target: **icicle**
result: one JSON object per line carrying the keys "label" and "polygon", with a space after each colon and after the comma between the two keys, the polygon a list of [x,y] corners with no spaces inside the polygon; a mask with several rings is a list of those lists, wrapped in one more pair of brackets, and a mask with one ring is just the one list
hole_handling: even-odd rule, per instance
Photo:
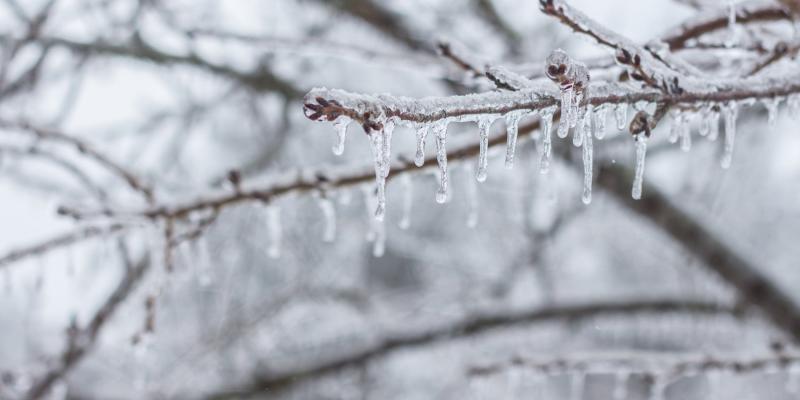
{"label": "icicle", "polygon": [[790,115],[795,119],[800,119],[800,95],[793,95],[787,98],[787,104],[789,111]]}
{"label": "icicle", "polygon": [[580,400],[582,399],[585,386],[585,374],[582,372],[576,372],[571,375],[570,384],[570,400]]}
{"label": "icicle", "polygon": [[584,175],[582,199],[583,203],[587,205],[591,203],[592,195],[593,160],[593,145],[592,132],[588,129],[583,129],[584,141],[582,154],[584,170]]}
{"label": "icicle", "polygon": [[439,167],[439,186],[436,193],[436,199],[437,203],[442,204],[447,201],[448,189],[448,182],[447,159],[446,144],[447,122],[438,124],[433,128],[436,135],[436,142],[437,160]]}
{"label": "icicle", "polygon": [[690,151],[692,142],[691,133],[691,128],[690,121],[688,117],[685,113],[681,113],[680,120],[680,129],[679,133],[680,137],[680,147],[682,151],[686,152]]}
{"label": "icicle", "polygon": [[336,236],[336,209],[333,201],[326,197],[321,197],[318,201],[319,206],[323,214],[324,224],[323,241],[329,243],[334,241]]}
{"label": "icicle", "polygon": [[628,371],[618,371],[615,375],[614,387],[612,397],[613,400],[625,400],[627,396],[628,388],[627,388],[629,377],[630,375]]}
{"label": "icicle", "polygon": [[584,92],[581,90],[574,90],[574,93],[572,97],[572,101],[571,108],[569,111],[569,127],[573,128],[577,126],[578,120],[581,116],[582,108],[581,104],[583,100],[584,96]]}
{"label": "icicle", "polygon": [[645,134],[639,134],[635,136],[635,159],[636,157],[635,166],[635,173],[632,191],[632,198],[638,200],[640,199],[642,194],[643,176],[645,167],[647,144],[648,139]]}
{"label": "icicle", "polygon": [[710,106],[705,106],[700,114],[698,114],[700,121],[700,126],[698,132],[700,136],[707,136],[711,129],[711,113],[712,111]]}
{"label": "icicle", "polygon": [[346,132],[348,127],[351,122],[351,118],[345,116],[341,116],[335,120],[333,124],[336,130],[337,136],[337,142],[335,146],[333,146],[332,150],[335,155],[339,156],[343,154],[345,146]]}
{"label": "icicle", "polygon": [[711,111],[709,118],[709,132],[707,137],[709,141],[716,141],[719,135],[719,122],[720,116],[719,112],[715,111]]}
{"label": "icicle", "polygon": [[680,137],[680,133],[682,126],[682,113],[678,110],[673,109],[670,112],[671,121],[670,132],[667,140],[671,143],[676,143]]}
{"label": "icicle", "polygon": [[776,124],[778,116],[779,107],[781,100],[780,98],[769,98],[763,100],[763,104],[764,104],[767,110],[768,114],[768,125],[773,128]]}
{"label": "icicle", "polygon": [[729,37],[724,43],[726,47],[733,47],[737,42],[738,37],[738,33],[736,25],[736,0],[728,0],[728,25]]}
{"label": "icicle", "polygon": [[425,141],[429,131],[429,125],[425,125],[420,127],[416,131],[416,142],[415,165],[418,167],[423,167],[425,160]]}
{"label": "icicle", "polygon": [[469,164],[465,164],[466,166],[467,179],[466,186],[466,193],[469,205],[469,212],[466,224],[468,228],[474,228],[477,226],[479,213],[479,202],[476,182],[471,178],[472,170],[469,166]]}
{"label": "icicle", "polygon": [[280,209],[279,207],[273,204],[268,204],[266,205],[268,237],[270,241],[268,249],[268,256],[271,258],[279,258],[281,254],[282,231]]}
{"label": "icicle", "polygon": [[552,148],[551,134],[554,110],[552,107],[541,111],[541,118],[540,122],[541,126],[542,148],[540,158],[540,173],[545,174],[549,172]]}
{"label": "icicle", "polygon": [[593,123],[592,123],[595,136],[598,140],[602,140],[605,136],[607,115],[608,107],[603,104],[595,109],[593,116]]}
{"label": "icicle", "polygon": [[[385,195],[386,177],[389,169],[387,155],[389,146],[385,144],[387,137],[384,133],[386,131],[371,131],[369,134],[374,162],[377,202],[374,214],[376,219],[381,220],[385,217],[386,200]],[[389,132],[390,136],[393,126],[388,123],[385,127]]]}
{"label": "icicle", "polygon": [[382,162],[383,176],[384,178],[388,177],[390,171],[391,165],[391,146],[392,136],[395,125],[394,121],[390,120],[384,124],[384,128],[382,132],[383,138],[381,145],[381,152]]}
{"label": "icicle", "polygon": [[627,111],[628,105],[625,103],[618,103],[615,108],[615,117],[618,131],[622,131],[627,129]]}
{"label": "icicle", "polygon": [[517,143],[518,127],[518,123],[525,112],[514,111],[506,115],[507,139],[507,144],[505,162],[506,169],[510,169],[513,168],[516,147]]}
{"label": "icicle", "polygon": [[587,108],[577,109],[576,112],[577,116],[576,121],[575,128],[573,132],[573,146],[579,147],[583,144],[584,138],[584,133],[587,129],[587,126],[590,122],[591,118],[587,118],[587,114],[591,113],[585,109]]}
{"label": "icicle", "polygon": [[734,149],[736,130],[736,120],[738,116],[738,105],[734,102],[728,102],[723,109],[725,128],[725,137],[723,155],[721,162],[721,166],[726,169],[730,167]]}
{"label": "icicle", "polygon": [[493,122],[492,118],[483,118],[478,121],[480,140],[480,146],[478,162],[478,167],[476,173],[476,178],[479,182],[483,182],[487,179],[488,159],[488,131]]}
{"label": "icicle", "polygon": [[410,174],[406,173],[401,176],[401,180],[403,192],[403,198],[402,217],[399,223],[399,227],[404,230],[408,229],[410,226],[410,221],[413,198],[413,183]]}
{"label": "icicle", "polygon": [[574,92],[572,85],[565,86],[567,87],[561,86],[561,114],[558,129],[558,137],[563,139],[567,137],[570,126],[570,114],[572,107]]}
{"label": "icicle", "polygon": [[385,221],[381,220],[376,220],[372,222],[374,226],[374,232],[375,234],[373,242],[373,256],[379,258],[383,256],[385,252],[385,244],[386,238],[385,225]]}

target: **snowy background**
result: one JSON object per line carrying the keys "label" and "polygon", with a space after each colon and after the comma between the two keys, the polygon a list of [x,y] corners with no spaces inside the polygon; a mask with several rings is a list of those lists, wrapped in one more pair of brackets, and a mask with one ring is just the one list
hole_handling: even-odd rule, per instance
{"label": "snowy background", "polygon": [[[553,48],[564,48],[574,58],[588,60],[611,54],[539,12],[537,1],[183,0],[8,0],[0,2],[3,66],[0,87],[0,256],[99,223],[130,222],[122,234],[102,235],[0,264],[0,399],[21,398],[45,374],[62,364],[71,326],[85,327],[132,265],[143,260],[150,268],[103,326],[87,354],[57,377],[45,399],[225,398],[422,399],[502,398],[607,399],[615,389],[616,367],[601,373],[540,373],[515,366],[478,378],[469,371],[519,358],[550,360],[623,353],[643,365],[675,355],[772,355],[775,343],[792,339],[739,299],[736,292],[665,231],[598,189],[588,207],[581,202],[581,171],[557,160],[548,176],[540,176],[533,142],[520,142],[515,169],[503,169],[502,148],[489,159],[489,180],[476,185],[473,176],[474,159],[450,165],[451,198],[444,206],[435,203],[436,174],[413,174],[408,187],[392,180],[388,187],[385,252],[377,258],[367,237],[374,225],[361,186],[333,192],[336,226],[335,240],[325,243],[325,201],[309,193],[278,198],[281,226],[271,225],[264,204],[246,201],[226,208],[199,237],[174,249],[174,272],[164,272],[164,223],[118,216],[77,221],[57,213],[58,207],[139,211],[149,205],[121,179],[69,144],[36,136],[14,124],[24,121],[78,138],[154,187],[159,204],[175,204],[234,189],[224,180],[230,170],[240,170],[245,183],[266,181],[295,167],[319,170],[344,165],[371,171],[370,143],[356,124],[350,127],[344,156],[330,154],[336,138],[331,124],[311,122],[303,115],[302,96],[314,86],[419,97],[490,90],[432,52],[436,39],[457,42],[476,57],[507,65],[531,64],[536,71]],[[766,109],[758,103],[741,111],[733,167],[720,169],[721,144],[697,136],[689,153],[667,143],[668,120],[654,132],[645,178],[799,302],[800,140],[797,121],[782,108],[775,126],[768,126]],[[792,399],[797,367],[747,374],[701,373],[672,380],[664,393],[668,399]],[[603,24],[642,44],[700,12],[688,1],[575,0],[570,3]],[[475,318],[576,305],[690,301],[719,306],[719,312],[699,314],[687,311],[617,313],[501,323],[473,332],[459,324]],[[609,115],[607,138],[595,142],[596,162],[633,167],[634,146]],[[629,398],[649,398],[653,379],[634,370],[625,384]],[[477,142],[476,124],[452,123],[448,146]],[[394,154],[413,156],[414,131],[398,127],[393,140]],[[142,332],[147,319],[146,299],[158,288],[154,332]],[[409,228],[401,229],[404,195],[413,187]],[[389,13],[391,21],[370,22],[370,4]],[[32,33],[30,24],[47,8],[47,19]],[[702,10],[726,6],[724,1],[702,1]],[[485,3],[492,4],[500,25],[487,14]],[[477,226],[466,226],[477,203]],[[5,90],[17,80],[28,82],[16,91]],[[275,228],[280,229],[281,243],[271,242]],[[572,145],[554,137],[555,147]],[[445,332],[433,339],[424,332]]]}

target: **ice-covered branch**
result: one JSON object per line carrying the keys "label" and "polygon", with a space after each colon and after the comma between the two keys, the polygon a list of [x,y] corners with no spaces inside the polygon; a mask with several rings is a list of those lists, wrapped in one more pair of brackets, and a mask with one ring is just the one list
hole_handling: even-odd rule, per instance
{"label": "ice-covered branch", "polygon": [[[800,353],[793,351],[781,351],[772,353],[740,354],[672,353],[638,352],[602,352],[586,354],[572,354],[568,356],[542,357],[517,356],[506,362],[476,367],[467,370],[470,376],[477,378],[506,373],[512,370],[520,369],[543,375],[576,374],[584,375],[595,374],[626,375],[633,374],[647,376],[656,381],[661,380],[664,386],[679,378],[715,372],[735,374],[770,373],[788,371],[797,372],[797,367],[800,363]],[[624,381],[615,383],[624,384]]]}
{"label": "ice-covered branch", "polygon": [[125,230],[128,226],[121,223],[114,223],[109,225],[90,226],[78,229],[72,232],[56,236],[33,245],[14,250],[0,257],[0,269],[5,268],[14,263],[29,257],[34,257],[43,255],[51,251],[69,246],[93,238],[113,236]]}
{"label": "ice-covered branch", "polygon": [[266,390],[275,393],[326,375],[362,365],[400,350],[432,345],[442,342],[473,337],[496,329],[549,321],[574,321],[580,319],[607,316],[628,316],[684,313],[694,315],[731,315],[734,310],[720,305],[700,302],[664,300],[629,302],[595,302],[591,304],[555,306],[548,308],[474,316],[461,321],[434,329],[415,332],[399,332],[387,335],[382,339],[367,347],[356,349],[352,352],[343,354],[335,358],[323,360],[317,364],[293,370],[275,371],[258,373],[253,381],[242,386],[226,388],[219,392],[210,394],[206,398],[215,400],[239,398]]}

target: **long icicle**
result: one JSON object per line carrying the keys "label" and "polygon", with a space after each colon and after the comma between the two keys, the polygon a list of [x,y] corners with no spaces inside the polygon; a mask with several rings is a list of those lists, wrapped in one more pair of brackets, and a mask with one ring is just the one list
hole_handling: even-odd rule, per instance
{"label": "long icicle", "polygon": [[439,167],[439,185],[435,197],[438,204],[443,204],[447,201],[448,191],[448,184],[447,155],[446,146],[447,124],[446,122],[438,124],[433,127],[436,135],[436,142],[437,160]]}
{"label": "long icicle", "polygon": [[483,182],[487,179],[488,161],[488,133],[493,121],[491,118],[484,118],[478,121],[480,141],[480,147],[478,161],[478,165],[475,177],[479,182]]}
{"label": "long icicle", "polygon": [[551,160],[552,149],[551,130],[552,132],[553,115],[555,110],[552,107],[541,111],[541,122],[542,148],[540,159],[540,173],[545,174],[549,172]]}
{"label": "long icicle", "polygon": [[[583,185],[582,202],[587,205],[591,203],[592,197],[593,164],[593,137],[592,130],[585,126],[581,131],[584,137],[582,149],[582,154],[584,170],[584,178]],[[588,123],[590,118],[586,118],[586,121],[580,121],[579,123],[586,125]]]}
{"label": "long icicle", "polygon": [[637,200],[641,199],[642,192],[643,178],[645,166],[647,146],[647,138],[645,134],[639,134],[635,136],[635,159],[636,157],[635,166],[635,173],[632,191],[632,198]]}
{"label": "long icicle", "polygon": [[385,208],[386,204],[385,193],[386,179],[384,163],[385,162],[384,153],[384,136],[382,131],[376,131],[374,130],[369,133],[374,162],[376,189],[376,205],[374,213],[375,218],[379,220],[383,219],[385,215]]}
{"label": "long icicle", "polygon": [[505,169],[512,169],[514,164],[514,160],[517,143],[518,129],[518,124],[524,113],[525,112],[512,112],[506,115],[507,140],[507,144],[505,160]]}
{"label": "long icicle", "polygon": [[730,167],[734,149],[736,130],[736,120],[738,116],[738,105],[734,102],[728,102],[723,109],[725,129],[724,146],[723,155],[721,161],[721,166],[726,169]]}

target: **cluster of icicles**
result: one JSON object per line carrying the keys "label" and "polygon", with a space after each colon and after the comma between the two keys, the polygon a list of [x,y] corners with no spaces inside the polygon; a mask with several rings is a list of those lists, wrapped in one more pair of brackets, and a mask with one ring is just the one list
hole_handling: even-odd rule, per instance
{"label": "cluster of icicles", "polygon": [[[597,368],[597,374],[612,375],[613,383],[610,399],[617,400],[624,400],[629,398],[629,387],[633,378],[637,376],[646,376],[650,378],[650,382],[646,399],[651,400],[664,400],[667,396],[667,390],[672,382],[677,379],[673,371],[635,371],[631,368],[610,367],[604,368]],[[530,383],[525,387],[531,387],[540,394],[536,398],[542,398],[545,391],[546,380],[550,374],[538,371],[524,371],[520,368],[513,368],[507,372],[508,380],[506,386],[511,393],[517,388],[522,386],[522,379]],[[689,377],[701,373],[705,376],[708,383],[709,398],[722,398],[721,394],[725,391],[722,380],[724,376],[732,373],[721,368],[704,371],[698,369],[695,373],[688,369],[682,376]],[[595,372],[579,372],[569,373],[569,400],[580,400],[584,398],[587,377]],[[786,369],[786,379],[783,387],[786,393],[793,396],[800,393],[800,367],[794,364]],[[780,372],[780,367],[776,367],[775,372]],[[473,381],[475,385],[479,381]]]}
{"label": "cluster of icicles", "polygon": [[[561,105],[566,112],[557,129],[557,135],[563,139],[573,132],[572,144],[582,148],[584,172],[582,199],[585,204],[591,203],[592,189],[593,140],[605,138],[608,111],[613,109],[617,130],[627,130],[628,118],[628,105],[624,103],[597,106],[580,105],[583,99],[569,88],[562,88]],[[695,118],[699,134],[714,142],[720,134],[720,118],[724,129],[724,142],[721,166],[727,169],[731,164],[736,133],[736,122],[740,107],[755,104],[755,99],[705,104],[693,111],[677,109],[670,112],[672,123],[668,140],[673,143],[679,142],[682,150],[689,151],[692,143],[691,127]],[[505,168],[513,168],[519,121],[524,117],[539,113],[541,125],[541,133],[538,147],[540,173],[545,174],[550,170],[552,148],[551,133],[556,106],[537,111],[518,110],[502,115],[482,115],[478,117],[480,149],[474,178],[480,183],[487,179],[489,129],[497,119],[505,119],[507,134]],[[375,189],[364,187],[363,194],[368,213],[373,218],[367,239],[373,243],[373,255],[380,256],[384,253],[385,233],[384,220],[386,209],[386,179],[390,173],[392,133],[398,121],[394,117],[383,121],[383,129],[369,133],[375,169]],[[414,161],[418,167],[424,166],[426,138],[431,135],[435,138],[438,169],[438,187],[435,198],[438,203],[447,202],[449,181],[446,146],[447,127],[450,120],[445,119],[427,124],[420,124],[416,129],[416,149]],[[644,134],[634,135],[635,147],[635,171],[632,192],[633,199],[641,198],[648,138]],[[280,212],[277,205],[267,205],[268,231],[271,243],[267,253],[272,257],[279,257],[281,241]],[[794,116],[800,115],[800,94],[785,98],[768,98],[761,101],[767,111],[769,125],[774,125],[777,119],[780,104],[785,101]],[[336,233],[336,214],[334,200],[320,195],[318,201],[325,220],[323,239],[327,242],[334,241]],[[409,228],[413,189],[410,176],[405,173],[400,179],[403,186],[402,218],[399,225],[403,230]],[[347,128],[351,121],[347,116],[340,116],[334,123],[338,139],[332,150],[337,155],[343,155]],[[472,199],[468,225],[474,227],[477,223],[477,201]],[[633,104],[634,111],[653,110],[655,105],[645,102]],[[476,198],[474,185],[470,185],[468,192],[472,198]],[[348,204],[350,195],[340,197],[341,203]]]}

